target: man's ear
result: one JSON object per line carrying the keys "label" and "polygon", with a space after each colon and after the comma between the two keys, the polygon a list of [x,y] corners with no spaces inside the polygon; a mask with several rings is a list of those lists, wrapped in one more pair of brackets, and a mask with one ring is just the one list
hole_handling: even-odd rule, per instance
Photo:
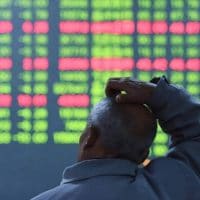
{"label": "man's ear", "polygon": [[83,145],[84,145],[84,149],[90,148],[94,146],[97,141],[99,137],[99,132],[97,128],[98,127],[96,127],[92,125],[88,127],[88,132]]}

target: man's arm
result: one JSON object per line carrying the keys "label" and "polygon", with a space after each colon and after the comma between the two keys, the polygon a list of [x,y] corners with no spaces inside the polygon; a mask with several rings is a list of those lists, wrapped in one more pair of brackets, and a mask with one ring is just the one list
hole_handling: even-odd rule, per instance
{"label": "man's arm", "polygon": [[[184,90],[168,83],[165,78],[160,78],[157,84],[152,84],[136,81],[129,79],[109,79],[106,89],[107,96],[116,95],[116,100],[120,103],[145,103],[150,107],[157,117],[162,128],[165,132],[171,136],[171,141],[170,150],[167,156],[178,160],[184,162],[188,166],[194,170],[196,174],[200,175],[200,104],[197,100],[192,97]],[[125,91],[125,94],[120,92]]]}
{"label": "man's arm", "polygon": [[180,160],[189,166],[194,170],[196,174],[200,176],[200,103],[183,89],[176,86],[170,84],[162,77],[158,82],[157,86],[151,98],[147,103],[155,114],[159,121],[160,126],[162,127],[163,131],[170,135],[170,150],[167,155],[169,157]]}

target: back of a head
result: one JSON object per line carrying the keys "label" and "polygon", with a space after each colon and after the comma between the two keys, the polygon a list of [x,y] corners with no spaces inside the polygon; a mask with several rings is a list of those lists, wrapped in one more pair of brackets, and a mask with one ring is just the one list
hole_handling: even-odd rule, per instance
{"label": "back of a head", "polygon": [[127,159],[135,162],[139,164],[148,156],[148,150],[152,143],[156,133],[157,125],[155,117],[152,113],[146,106],[137,104],[117,104],[113,98],[105,98],[93,108],[89,117],[88,123],[95,126],[99,131],[101,137],[102,143],[104,147],[116,152],[117,157],[123,159]]}

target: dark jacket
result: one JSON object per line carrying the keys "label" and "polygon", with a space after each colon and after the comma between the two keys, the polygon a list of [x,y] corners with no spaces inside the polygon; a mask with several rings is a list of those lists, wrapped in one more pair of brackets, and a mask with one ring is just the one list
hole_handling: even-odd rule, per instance
{"label": "dark jacket", "polygon": [[136,164],[127,160],[113,159],[104,159],[83,161],[65,169],[61,185],[54,188],[34,198],[33,200],[159,200],[200,200],[200,103],[184,91],[184,90],[169,84],[163,79],[161,79],[152,98],[148,104],[156,115],[163,130],[172,137],[168,154],[164,157],[155,159],[146,167],[142,168],[138,168]]}

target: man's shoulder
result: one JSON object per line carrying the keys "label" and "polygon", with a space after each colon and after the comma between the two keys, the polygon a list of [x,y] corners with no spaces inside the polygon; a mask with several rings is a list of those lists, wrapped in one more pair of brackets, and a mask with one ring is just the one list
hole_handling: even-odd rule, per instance
{"label": "man's shoulder", "polygon": [[64,189],[64,185],[61,185],[57,186],[40,194],[30,200],[48,200],[52,199],[56,200],[57,198],[56,196],[59,194],[63,194]]}
{"label": "man's shoulder", "polygon": [[[167,190],[169,194],[171,190],[172,191],[174,190],[172,189],[178,185],[182,187],[180,188],[186,188],[189,186],[193,186],[191,187],[195,188],[199,187],[199,181],[198,177],[190,167],[182,161],[171,157],[160,157],[162,158],[157,158],[152,160],[149,165],[145,167],[141,170],[140,174],[146,179],[150,178],[152,181],[159,182],[161,187],[161,185],[163,185],[165,189],[166,192]],[[150,186],[152,187],[151,183]]]}

